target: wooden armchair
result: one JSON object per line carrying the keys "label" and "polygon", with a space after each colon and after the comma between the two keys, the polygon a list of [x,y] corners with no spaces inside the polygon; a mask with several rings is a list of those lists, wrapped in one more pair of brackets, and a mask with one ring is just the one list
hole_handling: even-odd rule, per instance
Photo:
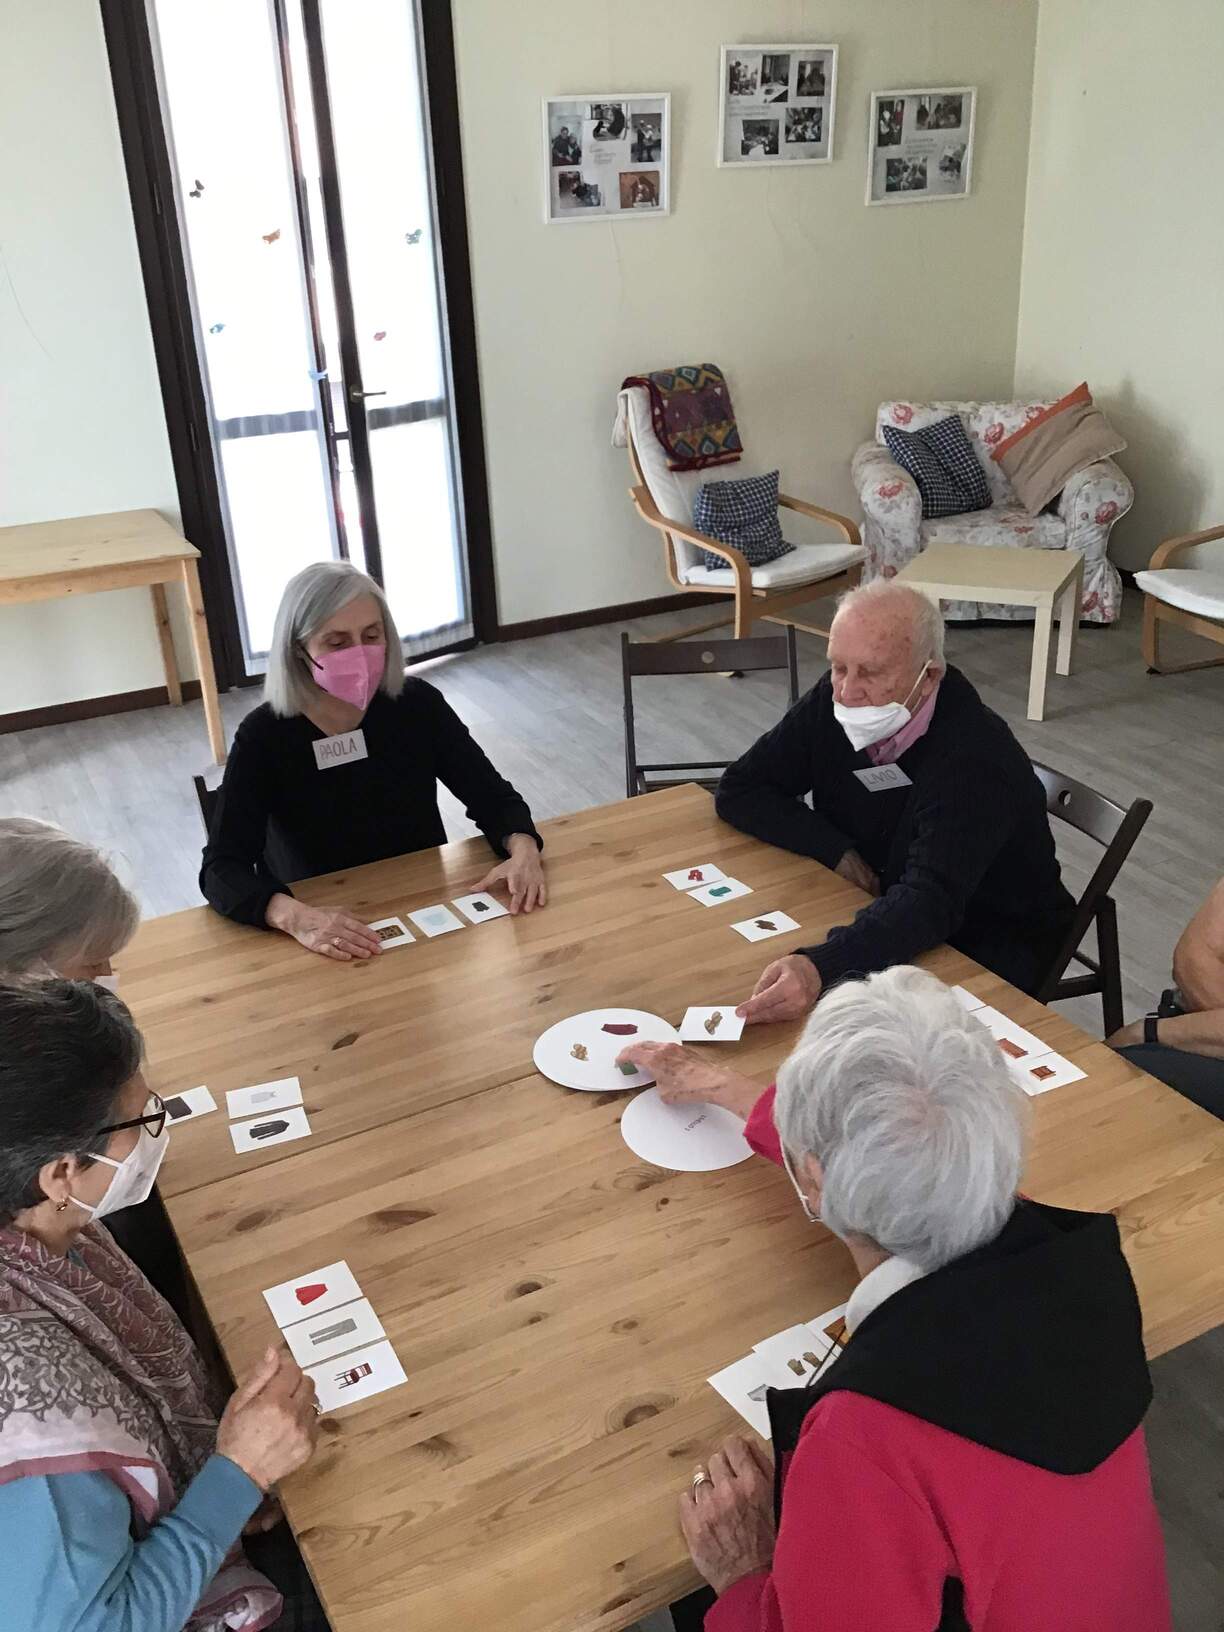
{"label": "wooden armchair", "polygon": [[[629,492],[638,515],[661,535],[668,579],[679,592],[730,597],[732,605],[728,613],[712,621],[661,638],[669,641],[733,624],[736,639],[749,638],[754,620],[762,619],[796,627],[827,637],[828,629],[782,613],[792,607],[840,593],[858,584],[865,555],[857,524],[847,517],[780,492],[780,506],[831,526],[842,535],[842,543],[797,544],[791,553],[763,567],[751,568],[741,551],[700,533],[691,525],[692,502],[698,487],[708,480],[734,479],[741,469],[682,472],[671,471],[651,427],[649,400],[641,387],[624,392],[629,459],[636,483]],[[724,569],[705,566],[702,551],[709,551],[728,563]]]}
{"label": "wooden armchair", "polygon": [[1175,623],[1208,640],[1224,645],[1224,525],[1170,539],[1157,546],[1148,568],[1134,575],[1136,584],[1144,593],[1143,654],[1150,673],[1171,674],[1224,665],[1224,655],[1169,667],[1161,665],[1159,650],[1160,621]]}

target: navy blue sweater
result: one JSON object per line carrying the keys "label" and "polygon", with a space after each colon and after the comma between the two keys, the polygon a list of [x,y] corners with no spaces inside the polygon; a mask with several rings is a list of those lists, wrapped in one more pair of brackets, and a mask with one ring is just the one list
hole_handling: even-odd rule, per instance
{"label": "navy blue sweater", "polygon": [[857,914],[852,924],[832,930],[823,944],[805,949],[827,986],[850,974],[865,974],[911,960],[945,941],[1030,993],[1043,980],[1067,930],[1074,904],[1060,877],[1042,786],[1008,724],[984,705],[970,681],[950,667],[941,683],[929,729],[896,762],[913,785],[871,793],[853,773],[872,764],[866,752],[855,752],[835,718],[828,674],[724,774],[717,793],[718,815],[741,831],[834,868],[848,849],[855,850],[879,877],[883,893]]}

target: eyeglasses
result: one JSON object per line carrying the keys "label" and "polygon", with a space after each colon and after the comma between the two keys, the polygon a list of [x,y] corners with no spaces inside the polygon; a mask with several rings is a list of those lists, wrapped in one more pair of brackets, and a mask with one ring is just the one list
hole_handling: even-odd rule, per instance
{"label": "eyeglasses", "polygon": [[144,1113],[138,1117],[103,1127],[98,1134],[99,1139],[132,1127],[147,1127],[152,1138],[158,1138],[162,1135],[167,1119],[166,1106],[159,1095],[151,1092]]}

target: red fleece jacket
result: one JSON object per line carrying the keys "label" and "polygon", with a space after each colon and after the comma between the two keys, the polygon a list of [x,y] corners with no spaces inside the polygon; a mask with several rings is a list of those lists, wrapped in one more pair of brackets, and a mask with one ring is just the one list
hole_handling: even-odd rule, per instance
{"label": "red fleece jacket", "polygon": [[[1172,1632],[1161,1533],[1152,1497],[1143,1430],[1138,1428],[1090,1474],[1063,1476],[984,1447],[871,1398],[843,1391],[828,1394],[810,1411],[784,1473],[781,1519],[772,1570],[743,1577],[726,1590],[706,1617],[706,1632],[940,1632],[944,1585],[951,1576],[963,1582],[965,1623],[974,1632]],[[747,1137],[759,1154],[780,1161],[771,1088],[759,1101],[746,1127]]]}

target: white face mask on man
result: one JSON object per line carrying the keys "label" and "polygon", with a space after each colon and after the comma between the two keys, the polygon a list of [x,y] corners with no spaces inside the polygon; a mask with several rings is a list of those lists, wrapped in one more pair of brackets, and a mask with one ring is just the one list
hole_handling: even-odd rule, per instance
{"label": "white face mask on man", "polygon": [[912,717],[908,703],[925,676],[928,665],[924,665],[904,702],[893,702],[882,705],[865,705],[853,707],[834,701],[833,708],[834,717],[841,726],[855,751],[859,752],[901,731]]}
{"label": "white face mask on man", "polygon": [[93,1160],[111,1166],[116,1170],[100,1200],[92,1205],[81,1201],[73,1195],[68,1198],[96,1219],[139,1204],[147,1199],[152,1190],[169,1143],[169,1136],[165,1129],[156,1139],[143,1125],[134,1149],[120,1162],[103,1155],[93,1155]]}

